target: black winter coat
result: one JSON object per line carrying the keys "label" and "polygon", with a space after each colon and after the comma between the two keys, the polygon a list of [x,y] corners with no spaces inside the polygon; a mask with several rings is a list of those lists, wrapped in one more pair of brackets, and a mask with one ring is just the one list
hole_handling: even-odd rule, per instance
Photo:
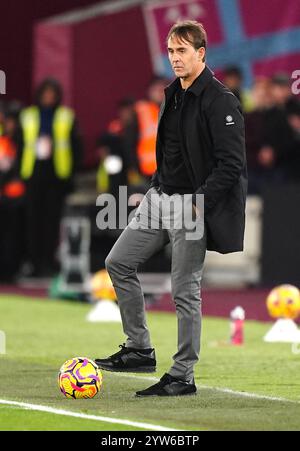
{"label": "black winter coat", "polygon": [[[207,249],[223,253],[242,251],[243,247],[245,220],[245,207],[247,188],[247,175],[245,143],[244,121],[239,101],[225,86],[214,77],[210,69],[207,66],[186,92],[180,111],[179,131],[184,160],[195,191],[194,198],[195,204],[195,194],[204,194],[205,210],[205,219],[207,234]],[[158,173],[163,159],[163,146],[160,127],[161,120],[166,106],[180,85],[178,77],[165,91],[165,101],[162,105],[160,113],[156,148],[157,170],[152,178],[151,186],[159,186]]]}

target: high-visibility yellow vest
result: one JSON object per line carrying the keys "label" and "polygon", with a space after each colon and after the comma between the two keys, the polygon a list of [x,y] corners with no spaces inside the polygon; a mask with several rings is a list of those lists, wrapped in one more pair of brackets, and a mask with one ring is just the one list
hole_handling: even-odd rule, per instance
{"label": "high-visibility yellow vest", "polygon": [[[72,110],[62,106],[57,108],[54,115],[52,128],[53,130],[53,159],[55,172],[58,178],[63,179],[69,179],[72,173],[73,161],[71,142],[71,132],[74,121],[74,114]],[[21,164],[21,177],[26,180],[32,177],[36,159],[35,145],[39,135],[40,127],[40,113],[38,107],[32,106],[22,111],[20,118],[23,131],[24,141],[24,146]]]}
{"label": "high-visibility yellow vest", "polygon": [[4,133],[4,129],[1,123],[0,124],[0,138]]}
{"label": "high-visibility yellow vest", "polygon": [[97,174],[97,192],[105,193],[109,192],[110,187],[110,183],[109,174],[108,174],[104,164],[105,163],[101,162],[98,169]]}

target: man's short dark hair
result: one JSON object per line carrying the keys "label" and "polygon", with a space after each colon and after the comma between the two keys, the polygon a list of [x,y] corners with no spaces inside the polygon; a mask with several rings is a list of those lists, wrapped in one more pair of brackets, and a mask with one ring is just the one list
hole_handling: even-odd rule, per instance
{"label": "man's short dark hair", "polygon": [[237,66],[226,66],[224,70],[224,75],[227,76],[233,76],[241,80],[242,80],[243,76],[242,70]]}
{"label": "man's short dark hair", "polygon": [[289,76],[290,75],[284,72],[277,72],[272,76],[271,81],[273,85],[276,85],[284,87],[290,86],[291,81]]}
{"label": "man's short dark hair", "polygon": [[[185,21],[181,21],[174,24],[171,28],[169,32],[167,38],[168,42],[169,38],[176,37],[180,40],[183,40],[190,43],[196,50],[200,49],[202,47],[207,48],[207,34],[203,24],[196,21],[187,20]],[[205,56],[202,61],[205,62]]]}
{"label": "man's short dark hair", "polygon": [[55,79],[51,77],[44,79],[39,85],[36,90],[35,96],[35,100],[38,105],[40,105],[41,99],[44,93],[47,89],[51,89],[55,92],[56,96],[56,106],[58,106],[62,101],[63,94],[61,85],[58,80]]}

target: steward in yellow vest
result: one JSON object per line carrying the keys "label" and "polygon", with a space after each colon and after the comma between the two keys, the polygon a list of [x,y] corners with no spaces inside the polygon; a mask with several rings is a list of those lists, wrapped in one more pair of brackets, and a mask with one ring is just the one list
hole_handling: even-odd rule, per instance
{"label": "steward in yellow vest", "polygon": [[20,119],[23,132],[23,137],[24,145],[21,163],[21,175],[24,180],[30,179],[34,173],[35,165],[37,159],[42,160],[53,159],[54,172],[58,179],[66,180],[71,177],[73,170],[73,156],[71,140],[71,132],[74,122],[74,114],[72,110],[63,106],[57,107],[53,113],[51,135],[40,135],[41,123],[41,114],[40,109],[36,106],[32,106],[22,111]]}
{"label": "steward in yellow vest", "polygon": [[27,186],[27,223],[28,261],[33,265],[33,275],[49,276],[57,266],[54,257],[58,243],[60,222],[64,203],[65,195],[70,191],[74,170],[78,166],[81,147],[76,125],[74,112],[69,108],[62,105],[62,91],[58,82],[53,79],[47,79],[37,88],[36,99],[36,104],[25,109],[21,112],[20,117],[23,144],[20,165],[20,174]]}

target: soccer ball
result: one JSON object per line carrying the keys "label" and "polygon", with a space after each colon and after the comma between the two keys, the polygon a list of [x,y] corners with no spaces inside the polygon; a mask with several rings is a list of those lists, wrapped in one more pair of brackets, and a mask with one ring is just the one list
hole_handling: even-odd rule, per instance
{"label": "soccer ball", "polygon": [[300,293],[297,287],[290,285],[280,285],[282,286],[275,287],[270,293],[267,298],[267,305],[268,311],[271,317],[276,318],[296,319],[300,313]]}
{"label": "soccer ball", "polygon": [[300,294],[299,290],[295,287],[290,286],[290,287],[286,296],[285,301],[285,314],[284,312],[285,317],[293,320],[297,319],[300,314]]}
{"label": "soccer ball", "polygon": [[61,392],[68,398],[78,399],[81,398],[92,398],[100,391],[102,383],[102,374],[95,363],[91,360],[87,358],[76,357],[66,361],[60,369],[58,376],[58,382]]}

